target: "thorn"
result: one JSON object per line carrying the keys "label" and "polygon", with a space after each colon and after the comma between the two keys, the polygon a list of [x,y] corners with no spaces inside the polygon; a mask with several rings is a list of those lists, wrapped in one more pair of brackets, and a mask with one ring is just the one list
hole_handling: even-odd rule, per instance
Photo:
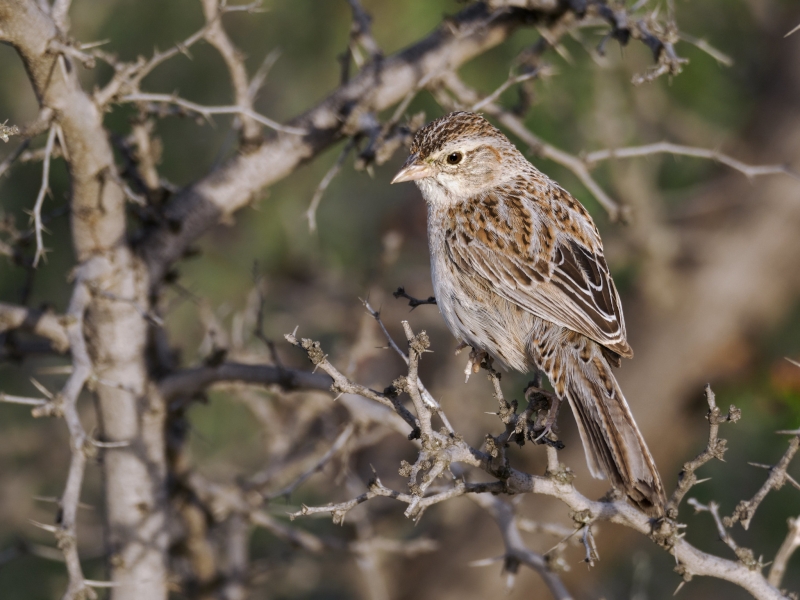
{"label": "thorn", "polygon": [[767,470],[774,468],[770,465],[752,462],[748,462],[748,465]]}
{"label": "thorn", "polygon": [[32,377],[29,378],[31,382],[37,389],[41,393],[50,400],[54,400],[54,394],[48,390],[45,386]]}
{"label": "thorn", "polygon": [[59,529],[58,527],[41,523],[32,519],[28,519],[29,523],[44,530],[55,534]]}
{"label": "thorn", "polygon": [[800,429],[796,429],[794,430],[780,430],[776,431],[776,434],[793,435],[800,435]]}

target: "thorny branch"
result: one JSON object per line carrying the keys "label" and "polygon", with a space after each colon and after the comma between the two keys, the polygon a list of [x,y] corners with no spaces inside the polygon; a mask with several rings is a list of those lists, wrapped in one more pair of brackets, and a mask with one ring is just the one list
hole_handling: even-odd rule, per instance
{"label": "thorny branch", "polygon": [[[393,387],[411,397],[418,419],[420,444],[418,457],[413,465],[402,461],[400,474],[408,478],[409,493],[395,491],[383,485],[378,477],[373,478],[366,492],[351,500],[314,507],[306,506],[291,514],[292,518],[320,513],[331,513],[336,523],[342,523],[349,510],[376,497],[389,497],[407,504],[405,516],[418,520],[426,508],[456,496],[488,492],[516,495],[528,493],[549,495],[558,498],[570,508],[576,525],[581,528],[588,561],[598,560],[589,524],[604,521],[622,524],[648,536],[675,556],[678,563],[677,569],[687,582],[694,576],[712,576],[736,583],[758,598],[785,598],[761,573],[762,562],[754,559],[751,551],[738,547],[729,537],[728,544],[736,553],[739,562],[733,562],[699,551],[678,534],[679,527],[672,519],[655,522],[623,500],[590,501],[578,492],[573,485],[574,476],[559,463],[554,445],[547,445],[548,469],[545,477],[519,472],[510,465],[503,449],[512,438],[519,418],[512,415],[512,407],[504,401],[497,376],[491,378],[497,385],[495,394],[502,408],[498,414],[506,426],[506,433],[497,437],[487,436],[487,452],[472,448],[457,434],[434,431],[430,423],[433,413],[421,397],[416,382],[419,359],[430,345],[424,332],[414,335],[407,322],[402,322],[409,345],[408,376],[394,380]],[[364,390],[367,398],[386,404],[385,398],[348,380],[327,359],[318,343],[308,339],[298,340],[293,334],[285,336],[291,343],[304,349],[312,362],[333,377],[337,389]],[[458,463],[478,468],[498,479],[488,484],[470,484],[450,469]],[[710,427],[715,428],[728,417],[720,417],[709,388],[707,395],[711,409]],[[455,482],[445,490],[430,487],[440,476]],[[721,445],[715,433],[711,433],[712,446],[718,452]],[[689,471],[705,461],[704,457],[689,464]],[[679,499],[683,494],[677,491],[672,499]],[[407,410],[398,403],[394,408]]]}
{"label": "thorny branch", "polygon": [[793,436],[786,451],[780,461],[775,466],[763,466],[769,470],[769,476],[762,486],[750,500],[743,500],[736,507],[732,515],[725,519],[725,525],[729,527],[739,521],[744,529],[748,529],[758,507],[770,491],[780,489],[787,481],[800,490],[800,485],[787,473],[787,469],[792,460],[800,447],[800,430],[797,431],[782,431],[777,433],[789,434]]}
{"label": "thorny branch", "polygon": [[[798,176],[785,166],[751,166],[716,151],[665,142],[574,156],[545,143],[525,127],[523,120],[495,103],[504,90],[547,73],[537,68],[513,76],[484,99],[457,79],[456,68],[466,60],[502,41],[519,25],[548,19],[547,47],[563,33],[599,17],[612,27],[607,36],[624,44],[632,37],[650,47],[657,65],[634,79],[635,84],[678,73],[684,61],[673,50],[678,33],[673,24],[635,15],[601,0],[573,3],[554,0],[496,0],[472,5],[445,23],[440,30],[410,49],[385,60],[370,31],[370,19],[357,0],[348,0],[354,13],[349,52],[361,72],[318,106],[284,126],[254,111],[252,101],[266,74],[270,58],[249,82],[243,59],[222,26],[221,16],[230,11],[255,11],[259,3],[231,6],[217,0],[203,0],[206,24],[183,42],[148,59],[126,64],[101,49],[48,35],[48,47],[63,72],[69,56],[91,69],[96,58],[108,62],[116,71],[110,82],[92,97],[101,111],[116,103],[136,103],[144,114],[164,104],[209,119],[216,114],[234,114],[242,125],[242,146],[253,152],[239,154],[188,188],[168,206],[166,224],[154,228],[142,244],[156,287],[171,263],[212,223],[243,206],[255,192],[279,179],[344,136],[349,138],[345,151],[317,189],[313,209],[360,135],[370,140],[356,162],[363,167],[386,160],[422,122],[419,116],[398,127],[408,105],[421,89],[443,82],[461,105],[490,113],[537,154],[571,169],[614,218],[625,213],[591,177],[590,168],[600,161],[668,153],[715,160],[751,177],[779,173]],[[314,365],[328,375],[270,366],[228,362],[172,372],[159,382],[158,390],[165,400],[194,396],[216,382],[246,382],[284,389],[329,389],[342,398],[354,420],[368,411],[353,394],[377,403],[381,416],[391,410],[409,426],[419,452],[414,464],[402,463],[401,472],[408,480],[409,493],[387,489],[376,476],[364,494],[343,503],[304,508],[291,516],[330,512],[341,523],[349,510],[377,496],[389,497],[407,504],[406,516],[419,520],[427,507],[468,493],[495,517],[506,544],[506,569],[511,575],[521,562],[538,571],[558,599],[570,596],[550,567],[549,559],[527,550],[518,531],[524,526],[508,503],[489,495],[538,493],[557,497],[572,509],[577,531],[581,531],[589,562],[596,560],[590,523],[603,519],[625,525],[653,538],[675,556],[683,576],[710,575],[733,581],[760,598],[775,598],[787,560],[800,543],[795,520],[766,583],[760,572],[761,563],[733,542],[720,519],[714,503],[702,508],[712,513],[723,537],[742,562],[725,561],[699,551],[678,536],[673,522],[654,523],[622,501],[592,502],[574,490],[573,475],[558,462],[555,439],[546,439],[548,470],[543,478],[512,469],[505,449],[508,443],[526,440],[535,402],[520,414],[503,397],[498,374],[489,370],[505,432],[486,438],[486,451],[473,448],[456,433],[418,375],[419,361],[430,343],[424,332],[415,335],[404,321],[408,354],[391,339],[378,313],[365,303],[392,347],[405,361],[408,370],[381,393],[351,381],[329,363],[318,342],[289,335],[286,340],[304,349]],[[35,416],[64,416],[70,432],[71,461],[58,524],[44,527],[55,534],[70,573],[67,598],[92,597],[91,588],[118,585],[84,579],[77,550],[76,516],[86,459],[99,447],[118,447],[129,442],[93,442],[83,429],[77,410],[78,395],[87,383],[116,384],[94,377],[83,330],[83,316],[93,295],[117,301],[126,299],[96,288],[82,273],[92,261],[81,266],[66,317],[0,304],[0,330],[25,329],[47,338],[58,351],[72,350],[72,373],[61,392],[37,398],[0,394],[0,401],[32,405]],[[262,509],[263,502],[290,494],[357,440],[355,423],[348,423],[325,453],[286,487],[266,494],[244,485],[228,491],[193,474],[186,483],[220,520],[233,514],[309,551],[344,548],[362,554],[365,547],[322,538],[284,524]],[[141,81],[158,66],[205,38],[226,60],[236,103],[230,106],[203,106],[177,96],[141,92]],[[36,125],[23,132],[24,142],[0,164],[0,177],[26,150],[31,137],[50,129],[45,147],[30,156],[43,162],[42,182],[33,213],[37,246],[34,264],[43,256],[41,207],[47,192],[51,158],[67,153],[59,124],[45,107]],[[694,473],[703,463],[724,453],[724,441],[717,438],[718,424],[739,418],[735,410],[721,418],[708,387],[710,435],[707,449],[685,466],[670,504],[676,517],[680,501],[697,480]],[[734,515],[746,528],[764,495],[788,481],[800,487],[785,471],[799,444],[796,431],[794,440],[755,498],[740,505]],[[56,0],[49,14],[61,34],[68,34],[70,0]],[[460,464],[481,469],[496,481],[472,484],[454,466]],[[112,167],[102,171],[132,199],[144,205],[147,200],[129,188]],[[413,553],[413,545],[371,539],[370,548]],[[150,191],[169,185],[159,180],[152,160],[146,177]],[[400,101],[391,119],[382,126],[374,115]],[[164,325],[155,313],[130,301],[157,329]],[[0,127],[0,140],[21,132],[3,123]],[[147,146],[149,130],[138,127],[140,149]],[[437,414],[446,427],[437,432],[430,421]],[[398,398],[408,394],[416,416]],[[277,132],[262,140],[261,124]],[[244,179],[236,174],[258,171],[261,175]],[[435,301],[418,301],[402,293],[414,306]],[[359,47],[369,54],[369,62],[363,59]]]}
{"label": "thorny branch", "polygon": [[752,570],[756,570],[760,573],[764,566],[760,559],[756,560],[752,550],[738,545],[728,531],[727,526],[719,514],[719,504],[712,500],[708,505],[704,505],[692,497],[688,502],[697,512],[709,512],[712,516],[720,538],[734,553],[743,565]]}
{"label": "thorny branch", "polygon": [[506,551],[503,558],[504,568],[508,575],[507,586],[510,590],[513,586],[515,575],[520,564],[525,565],[537,572],[544,580],[555,600],[571,600],[572,596],[558,575],[552,570],[550,558],[530,550],[525,544],[520,532],[520,524],[512,505],[496,496],[474,494],[469,497],[477,504],[486,510],[495,520],[501,533]]}
{"label": "thorny branch", "polygon": [[696,478],[696,470],[714,458],[722,461],[727,448],[727,440],[718,438],[719,425],[726,422],[735,423],[741,418],[741,411],[731,404],[727,415],[723,416],[719,408],[716,404],[716,397],[710,386],[706,384],[705,391],[706,400],[709,406],[709,411],[706,416],[709,424],[709,435],[707,447],[691,461],[685,463],[678,477],[678,484],[667,504],[667,513],[670,518],[677,519],[679,506],[683,498],[693,486],[702,482]]}
{"label": "thorny branch", "polygon": [[308,132],[300,128],[282,125],[273,120],[266,117],[247,107],[238,105],[226,106],[205,106],[179,97],[175,95],[139,92],[125,95],[118,99],[119,103],[156,103],[171,104],[200,115],[207,119],[214,115],[221,114],[233,114],[245,117],[277,131],[297,135],[303,135]]}
{"label": "thorny branch", "polygon": [[[229,73],[234,94],[236,106],[241,107],[242,135],[245,144],[252,144],[258,141],[261,131],[259,125],[260,121],[252,116],[255,112],[252,107],[254,94],[250,93],[250,83],[241,53],[234,45],[222,25],[220,14],[225,7],[226,2],[218,0],[202,0],[203,11],[207,22],[207,26],[204,36],[209,43],[216,48],[224,60]],[[260,3],[254,3],[252,8],[257,8]]]}
{"label": "thorny branch", "polygon": [[[399,347],[386,328],[381,318],[380,313],[373,308],[368,301],[363,301],[365,307],[370,315],[376,320],[380,327],[382,332],[386,338],[390,348],[394,350],[403,360],[408,366],[410,362],[409,355]],[[441,408],[439,404],[426,388],[418,377],[417,382],[418,388],[423,399],[427,406],[435,410],[445,426],[450,433],[454,433],[453,428]]]}
{"label": "thorny branch", "polygon": [[[79,416],[77,406],[79,395],[92,374],[92,366],[83,332],[83,316],[91,299],[90,288],[85,284],[83,272],[79,272],[72,298],[67,311],[68,322],[66,333],[72,356],[72,367],[70,375],[61,391],[53,395],[40,385],[36,386],[47,395],[47,399],[25,398],[0,394],[1,401],[33,405],[32,413],[34,417],[56,416],[63,417],[69,430],[71,459],[64,491],[58,502],[59,511],[56,525],[33,524],[53,533],[64,558],[69,576],[69,583],[63,599],[68,600],[96,597],[90,588],[106,585],[102,582],[89,581],[84,578],[77,546],[77,514],[87,457],[96,453],[96,447],[86,434]],[[91,264],[87,264],[84,270],[91,269]]]}

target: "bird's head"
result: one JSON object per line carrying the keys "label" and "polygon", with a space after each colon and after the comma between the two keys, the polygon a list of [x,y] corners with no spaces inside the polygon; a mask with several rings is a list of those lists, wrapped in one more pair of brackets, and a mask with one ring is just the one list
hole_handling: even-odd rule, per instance
{"label": "bird's head", "polygon": [[415,181],[429,202],[450,201],[468,197],[501,183],[515,171],[509,168],[519,153],[506,136],[481,116],[471,112],[454,112],[429,123],[417,132],[411,145],[409,158],[391,182]]}

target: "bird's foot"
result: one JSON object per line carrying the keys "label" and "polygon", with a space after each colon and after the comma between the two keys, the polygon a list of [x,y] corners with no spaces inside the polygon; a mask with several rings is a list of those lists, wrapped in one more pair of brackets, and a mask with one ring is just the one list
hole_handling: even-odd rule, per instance
{"label": "bird's foot", "polygon": [[482,365],[485,365],[487,369],[491,369],[491,367],[493,360],[486,351],[473,349],[472,347],[467,364],[464,371],[465,375],[465,383],[468,382],[470,375],[474,373],[478,373]]}
{"label": "bird's foot", "polygon": [[563,447],[563,443],[560,442],[555,434],[555,428],[559,411],[562,401],[557,395],[536,386],[529,386],[525,391],[525,397],[528,402],[533,404],[533,408],[537,413],[531,434],[532,441],[536,443],[546,443],[558,448]]}

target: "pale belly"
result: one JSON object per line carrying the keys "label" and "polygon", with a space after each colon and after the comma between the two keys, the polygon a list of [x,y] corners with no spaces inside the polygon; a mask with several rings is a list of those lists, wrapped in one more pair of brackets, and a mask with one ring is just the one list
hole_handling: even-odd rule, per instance
{"label": "pale belly", "polygon": [[455,273],[446,261],[433,259],[431,267],[434,291],[441,313],[448,327],[456,338],[477,349],[486,351],[504,367],[526,372],[534,367],[528,349],[532,334],[542,325],[541,320],[490,290],[477,278]]}

